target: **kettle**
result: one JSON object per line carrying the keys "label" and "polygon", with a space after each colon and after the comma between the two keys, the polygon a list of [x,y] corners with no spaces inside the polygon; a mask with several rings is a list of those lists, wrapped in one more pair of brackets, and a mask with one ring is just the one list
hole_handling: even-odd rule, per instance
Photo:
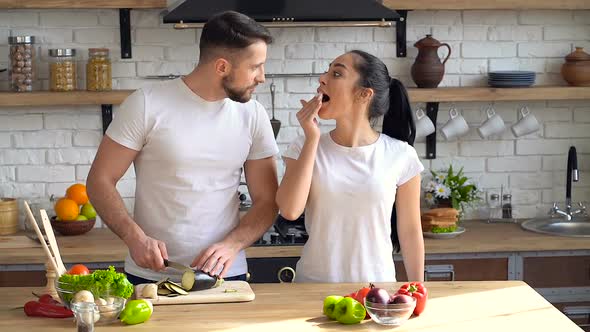
{"label": "kettle", "polygon": [[[439,85],[443,78],[445,70],[444,66],[451,54],[451,49],[449,44],[440,42],[434,38],[428,33],[426,37],[419,40],[414,45],[418,50],[418,54],[411,68],[411,76],[413,80],[419,88],[435,88]],[[438,55],[438,49],[442,46],[446,46],[448,49],[448,53],[446,57],[442,62]]]}

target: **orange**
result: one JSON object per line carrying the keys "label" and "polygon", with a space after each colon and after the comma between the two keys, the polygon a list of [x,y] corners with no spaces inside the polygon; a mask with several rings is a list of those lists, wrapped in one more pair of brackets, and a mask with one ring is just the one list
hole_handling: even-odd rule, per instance
{"label": "orange", "polygon": [[79,213],[79,208],[77,203],[73,200],[66,198],[60,198],[56,203],[54,207],[56,213],[58,218],[63,221],[72,221],[76,219]]}
{"label": "orange", "polygon": [[70,199],[74,201],[79,205],[81,205],[85,204],[89,201],[86,189],[86,186],[82,184],[74,184],[67,189],[66,194],[66,198]]}

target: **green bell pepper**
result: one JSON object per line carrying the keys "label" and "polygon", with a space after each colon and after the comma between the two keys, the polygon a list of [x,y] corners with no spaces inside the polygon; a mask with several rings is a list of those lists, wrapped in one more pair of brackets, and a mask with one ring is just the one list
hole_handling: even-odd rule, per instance
{"label": "green bell pepper", "polygon": [[152,303],[144,299],[140,299],[136,300],[132,300],[127,302],[123,311],[121,312],[120,317],[121,322],[126,324],[131,325],[142,323],[148,320],[151,316],[153,312],[153,307]]}

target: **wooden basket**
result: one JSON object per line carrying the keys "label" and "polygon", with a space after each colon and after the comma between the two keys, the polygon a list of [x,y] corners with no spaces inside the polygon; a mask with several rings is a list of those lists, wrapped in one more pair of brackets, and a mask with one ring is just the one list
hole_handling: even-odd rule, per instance
{"label": "wooden basket", "polygon": [[0,200],[0,235],[8,235],[16,233],[18,230],[18,201],[13,198],[6,198],[2,197]]}

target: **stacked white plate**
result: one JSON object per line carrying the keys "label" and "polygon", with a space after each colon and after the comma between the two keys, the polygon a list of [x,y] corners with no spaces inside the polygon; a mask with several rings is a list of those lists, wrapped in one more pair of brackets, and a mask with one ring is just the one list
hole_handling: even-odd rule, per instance
{"label": "stacked white plate", "polygon": [[533,85],[535,81],[535,72],[527,71],[494,71],[488,73],[488,85],[494,87],[506,88],[511,87],[528,87]]}

